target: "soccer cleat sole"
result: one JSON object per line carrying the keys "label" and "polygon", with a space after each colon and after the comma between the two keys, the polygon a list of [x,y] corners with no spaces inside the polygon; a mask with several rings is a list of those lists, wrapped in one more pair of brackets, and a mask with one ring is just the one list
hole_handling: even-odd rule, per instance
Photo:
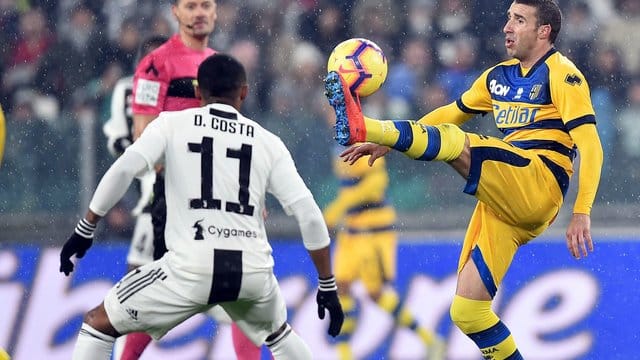
{"label": "soccer cleat sole", "polygon": [[345,146],[351,144],[350,140],[351,136],[349,127],[349,123],[345,101],[345,97],[338,72],[332,71],[328,73],[325,79],[325,94],[330,104],[334,109],[336,116],[336,120],[335,129],[336,133],[334,139],[341,145]]}

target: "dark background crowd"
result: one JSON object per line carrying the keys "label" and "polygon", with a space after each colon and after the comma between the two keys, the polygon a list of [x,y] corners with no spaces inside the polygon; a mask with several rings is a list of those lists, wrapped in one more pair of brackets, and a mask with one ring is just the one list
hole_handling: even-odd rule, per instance
{"label": "dark background crowd", "polygon": [[[321,82],[332,47],[350,37],[366,37],[379,44],[389,60],[389,74],[382,89],[364,101],[365,114],[379,118],[415,118],[460,96],[482,71],[505,59],[503,26],[510,0],[347,0],[218,0],[218,17],[210,46],[237,57],[248,70],[251,92],[242,112],[279,135],[290,148],[298,168],[322,207],[335,195],[336,181],[331,175],[331,158],[335,146],[330,128],[326,125],[327,107]],[[150,34],[170,35],[177,31],[168,0],[59,0],[0,0],[0,101],[7,117],[7,143],[0,175],[0,228],[26,229],[38,219],[56,228],[56,217],[75,219],[80,208],[85,207],[97,181],[112,162],[101,127],[110,117],[110,95],[116,80],[133,72],[139,43]],[[634,224],[640,214],[640,127],[634,123],[640,120],[640,6],[639,0],[559,0],[565,16],[557,48],[577,64],[589,82],[605,156],[603,175],[596,205],[622,224]],[[473,200],[461,194],[463,184],[446,165],[409,161],[396,154],[390,156],[391,187],[390,198],[399,210],[401,227],[417,217],[444,218],[458,215],[460,206],[473,207]],[[128,211],[137,200],[131,194],[110,215],[107,231],[125,236],[133,224]],[[466,129],[497,136],[491,113],[465,124]],[[420,223],[426,231],[431,224],[448,222],[431,220]],[[594,227],[599,216],[594,212]]]}

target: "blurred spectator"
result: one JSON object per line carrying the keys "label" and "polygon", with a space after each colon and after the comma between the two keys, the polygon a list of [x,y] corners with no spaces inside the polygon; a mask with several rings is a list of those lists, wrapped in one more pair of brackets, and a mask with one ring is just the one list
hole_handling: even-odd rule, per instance
{"label": "blurred spectator", "polygon": [[352,34],[356,37],[362,37],[370,39],[380,46],[385,52],[385,54],[390,61],[393,60],[393,56],[397,53],[398,45],[397,43],[401,40],[397,33],[402,29],[402,19],[399,15],[398,4],[396,1],[388,0],[376,1],[378,0],[360,0],[356,5],[351,15]]}
{"label": "blurred spectator", "polygon": [[638,41],[637,34],[640,34],[640,1],[636,0],[616,0],[616,4],[617,16],[613,19],[604,23],[600,39],[600,43],[615,47],[621,52],[624,65],[629,72],[634,75],[640,74],[640,41]]}
{"label": "blurred spectator", "polygon": [[[0,0],[0,30],[0,44],[4,44],[0,48],[0,80],[6,70],[7,64],[13,52],[13,46],[17,37],[18,31],[19,15],[15,1],[11,0]],[[4,105],[5,112],[7,111],[11,103],[6,96],[10,95],[3,90],[4,86],[0,88],[0,99]]]}
{"label": "blurred spectator", "polygon": [[169,20],[168,15],[160,11],[154,13],[151,19],[150,31],[150,35],[170,37],[172,35],[177,31],[176,26],[173,22]]}
{"label": "blurred spectator", "polygon": [[[109,40],[115,41],[128,21],[135,19],[140,29],[148,29],[143,35],[154,32],[153,29],[154,18],[157,13],[165,18],[172,15],[170,11],[172,0],[112,0],[104,2],[99,12],[105,17],[106,24],[105,29]],[[174,33],[175,29],[170,26],[164,35],[168,36]]]}
{"label": "blurred spectator", "polygon": [[231,46],[227,52],[241,63],[244,67],[247,74],[247,79],[250,89],[249,93],[242,105],[242,113],[250,117],[258,115],[263,110],[259,101],[261,77],[260,59],[261,61],[260,49],[253,39],[244,39],[236,42]]}
{"label": "blurred spectator", "polygon": [[216,49],[224,50],[229,49],[234,40],[239,36],[242,36],[246,34],[240,34],[242,25],[239,17],[242,10],[236,1],[217,1],[217,9],[216,30],[211,37],[211,42]]}
{"label": "blurred spectator", "polygon": [[417,113],[427,113],[441,106],[443,106],[451,102],[445,88],[435,82],[434,84],[427,85],[419,89],[418,98],[419,109],[417,109]]}
{"label": "blurred spectator", "polygon": [[442,68],[437,77],[443,87],[445,87],[451,100],[457,98],[471,83],[475,79],[476,72],[473,68],[477,58],[477,52],[478,40],[473,31],[472,15],[474,7],[469,0],[443,0],[438,6],[435,21],[435,33],[434,46],[437,58]]}
{"label": "blurred spectator", "polygon": [[121,68],[126,70],[133,69],[138,47],[142,37],[142,35],[138,27],[138,20],[134,18],[128,18],[123,21],[111,52],[108,56],[111,59],[118,62]]}
{"label": "blurred spectator", "polygon": [[482,50],[478,52],[475,66],[480,69],[491,67],[495,65],[501,60],[506,60],[508,56],[504,45],[505,37],[503,30],[505,24],[504,21],[507,15],[505,10],[510,6],[513,0],[476,0],[474,10],[472,13],[473,18],[472,23],[472,32],[478,40],[478,49]]}
{"label": "blurred spectator", "polygon": [[452,41],[442,42],[438,50],[438,57],[442,65],[442,69],[436,77],[441,86],[446,89],[449,100],[452,101],[460,97],[464,91],[470,87],[475,79],[479,75],[479,71],[475,68],[477,51],[476,39],[466,34],[459,34]]}
{"label": "blurred spectator", "polygon": [[621,111],[618,119],[618,123],[620,152],[616,158],[619,164],[625,165],[615,174],[611,178],[617,183],[616,194],[623,201],[637,203],[640,199],[640,126],[637,125],[640,118],[640,77],[635,77],[628,90],[628,103]]}
{"label": "blurred spectator", "polygon": [[624,70],[619,53],[615,48],[592,49],[592,63],[586,75],[590,85],[592,101],[596,115],[596,123],[605,156],[603,166],[603,174],[602,181],[604,186],[600,186],[600,192],[605,196],[611,192],[607,190],[615,187],[604,185],[615,175],[611,173],[613,169],[612,156],[614,154],[617,140],[616,117],[619,108],[625,105],[624,101],[627,96],[627,89],[630,76]]}
{"label": "blurred spectator", "polygon": [[36,85],[42,93],[56,96],[64,107],[68,103],[74,91],[100,75],[108,62],[105,56],[109,50],[109,45],[102,33],[101,29],[97,27],[95,14],[87,6],[79,5],[72,10],[69,19],[69,32],[57,41],[42,59],[36,77]]}
{"label": "blurred spectator", "polygon": [[46,19],[41,9],[36,8],[26,12],[20,17],[19,24],[19,32],[17,39],[11,47],[12,51],[7,62],[8,66],[5,71],[2,83],[4,92],[11,95],[17,88],[32,85],[40,60],[52,45],[54,41],[54,37],[49,31],[46,26]]}
{"label": "blurred spectator", "polygon": [[12,110],[6,117],[6,147],[2,170],[0,177],[0,211],[10,211],[20,213],[30,213],[42,210],[55,210],[60,208],[57,199],[61,194],[57,188],[58,182],[50,181],[60,175],[61,166],[66,160],[55,156],[61,153],[59,147],[62,142],[60,135],[43,120],[35,114],[31,100],[34,94],[27,90],[21,90],[16,94]]}
{"label": "blurred spectator", "polygon": [[438,3],[435,16],[435,30],[437,38],[448,39],[458,34],[465,32],[471,33],[473,25],[472,23],[474,8],[473,4],[467,0],[443,0]]}
{"label": "blurred spectator", "polygon": [[598,26],[597,22],[588,5],[582,1],[572,1],[565,13],[561,33],[558,38],[561,51],[568,57],[581,69],[588,69],[588,57],[592,51],[594,40],[593,34],[596,33]]}
{"label": "blurred spectator", "polygon": [[629,84],[630,75],[624,65],[620,53],[618,49],[612,47],[605,46],[592,49],[592,58],[590,66],[586,68],[590,70],[585,74],[592,89],[605,88],[611,93],[617,107],[621,105],[627,95],[627,88]]}
{"label": "blurred spectator", "polygon": [[274,84],[271,100],[274,110],[266,126],[280,137],[291,150],[298,169],[305,181],[318,185],[331,170],[330,157],[326,149],[331,143],[331,137],[328,131],[319,136],[318,132],[326,128],[323,124],[326,114],[326,101],[320,101],[323,96],[324,88],[321,79],[325,71],[325,57],[315,45],[307,42],[298,42],[287,56],[288,62],[281,65],[290,71],[284,73]]}
{"label": "blurred spectator", "polygon": [[401,55],[398,61],[390,65],[387,80],[385,83],[384,90],[389,99],[391,109],[390,114],[391,118],[407,118],[416,113],[414,107],[419,104],[418,97],[419,91],[433,79],[434,73],[432,52],[427,42],[422,37],[415,37],[407,40],[401,47]]}
{"label": "blurred spectator", "polygon": [[[640,175],[640,126],[637,125],[640,120],[640,77],[636,77],[632,83],[628,90],[627,102],[626,106],[622,109],[618,120],[620,137],[621,153],[626,164],[625,169],[634,168],[638,175]],[[640,179],[637,175],[635,179]],[[637,164],[632,166],[632,163]]]}
{"label": "blurred spectator", "polygon": [[407,35],[413,37],[421,37],[427,40],[433,37],[433,25],[436,5],[434,0],[409,0],[409,4],[407,6]]}
{"label": "blurred spectator", "polygon": [[351,37],[347,20],[341,7],[335,2],[331,0],[319,1],[317,6],[309,9],[301,15],[298,33],[302,40],[305,40],[315,44],[323,54],[330,54],[333,48],[341,42]]}
{"label": "blurred spectator", "polygon": [[590,7],[591,8],[591,12],[601,24],[611,20],[615,15],[614,2],[615,0],[585,0]]}

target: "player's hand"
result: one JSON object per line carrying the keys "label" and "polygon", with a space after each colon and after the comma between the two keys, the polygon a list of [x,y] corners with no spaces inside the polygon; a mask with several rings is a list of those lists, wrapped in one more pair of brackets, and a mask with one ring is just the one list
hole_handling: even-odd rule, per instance
{"label": "player's hand", "polygon": [[359,159],[364,156],[370,155],[368,162],[369,166],[373,166],[375,160],[386,155],[391,149],[389,147],[372,143],[365,143],[353,145],[345,150],[340,155],[344,162],[349,162],[350,165],[352,165]]}
{"label": "player's hand", "polygon": [[62,272],[67,276],[73,271],[74,265],[70,259],[74,254],[78,258],[82,258],[91,246],[93,241],[93,234],[97,225],[89,223],[86,219],[81,219],[78,223],[73,233],[65,243],[60,254],[60,267],[59,271]]}
{"label": "player's hand", "polygon": [[593,252],[594,248],[590,230],[590,216],[585,214],[574,213],[571,220],[566,233],[567,246],[571,254],[574,258],[579,259],[583,256],[586,257],[589,252]]}
{"label": "player's hand", "polygon": [[319,278],[319,285],[316,299],[318,306],[318,315],[321,320],[325,318],[325,310],[329,310],[330,319],[330,323],[328,331],[328,334],[335,338],[340,332],[344,319],[344,314],[337,295],[337,287],[335,277],[333,276],[326,279]]}

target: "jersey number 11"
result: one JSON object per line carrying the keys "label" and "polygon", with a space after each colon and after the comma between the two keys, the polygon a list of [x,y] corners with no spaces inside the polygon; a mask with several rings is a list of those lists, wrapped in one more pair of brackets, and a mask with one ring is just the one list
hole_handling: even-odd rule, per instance
{"label": "jersey number 11", "polygon": [[[213,163],[213,138],[209,137],[202,137],[202,143],[188,143],[188,147],[189,151],[201,154],[201,194],[199,198],[189,200],[190,209],[210,209],[221,210],[222,201],[213,197],[213,178],[214,174]],[[227,158],[234,158],[239,160],[239,172],[238,176],[239,184],[238,202],[226,201],[225,206],[225,211],[232,212],[243,215],[253,216],[254,210],[254,206],[249,205],[249,190],[252,152],[252,146],[247,144],[242,144],[241,149],[235,149],[227,148],[226,155]]]}

